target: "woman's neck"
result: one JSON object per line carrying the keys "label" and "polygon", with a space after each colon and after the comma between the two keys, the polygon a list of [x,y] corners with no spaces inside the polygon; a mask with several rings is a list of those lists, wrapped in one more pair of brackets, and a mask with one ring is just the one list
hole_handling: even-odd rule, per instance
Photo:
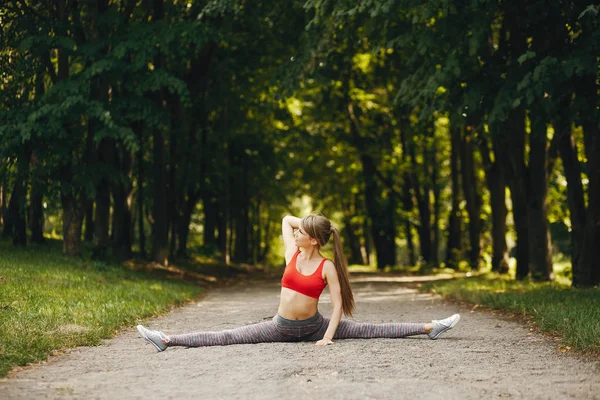
{"label": "woman's neck", "polygon": [[312,247],[308,248],[304,248],[303,255],[304,260],[309,261],[310,261],[316,258],[320,257],[319,248],[315,247]]}

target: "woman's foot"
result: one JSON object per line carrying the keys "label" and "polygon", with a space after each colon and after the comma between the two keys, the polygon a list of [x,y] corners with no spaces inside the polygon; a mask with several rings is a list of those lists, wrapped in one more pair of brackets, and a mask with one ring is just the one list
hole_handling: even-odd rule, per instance
{"label": "woman's foot", "polygon": [[154,331],[146,329],[143,325],[137,325],[137,329],[140,334],[143,338],[154,346],[159,352],[164,351],[167,347],[166,343],[167,339],[166,335],[159,331]]}
{"label": "woman's foot", "polygon": [[427,333],[430,338],[435,340],[443,333],[448,330],[453,328],[459,322],[460,318],[460,314],[455,314],[443,320],[433,320],[432,323],[433,326],[431,332]]}

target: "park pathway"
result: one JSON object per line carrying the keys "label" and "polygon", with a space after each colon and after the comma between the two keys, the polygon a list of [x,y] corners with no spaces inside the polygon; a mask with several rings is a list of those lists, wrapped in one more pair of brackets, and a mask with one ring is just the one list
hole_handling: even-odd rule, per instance
{"label": "park pathway", "polygon": [[[402,321],[425,321],[461,312],[461,322],[436,341],[420,336],[404,339],[342,340],[331,346],[317,348],[311,343],[279,343],[200,348],[172,348],[160,353],[140,338],[134,326],[100,346],[75,349],[46,363],[29,367],[0,381],[0,399],[180,399],[403,399],[481,399],[504,398],[549,399],[600,399],[600,363],[559,352],[557,342],[534,332],[521,323],[505,319],[486,311],[474,310],[445,302],[435,296],[418,292],[400,278],[356,276],[353,283],[357,305],[355,320],[377,322]],[[277,309],[279,290],[278,282],[250,282],[213,290],[196,303],[177,309],[166,316],[147,321],[145,325],[171,333],[199,330],[220,330],[271,319]],[[327,316],[330,310],[329,297],[323,294],[321,312]]]}

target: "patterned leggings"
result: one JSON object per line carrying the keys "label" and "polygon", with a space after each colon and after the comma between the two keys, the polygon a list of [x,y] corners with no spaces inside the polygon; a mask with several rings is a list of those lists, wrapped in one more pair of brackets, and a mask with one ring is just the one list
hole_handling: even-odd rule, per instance
{"label": "patterned leggings", "polygon": [[[199,332],[167,336],[167,346],[180,346],[195,347],[238,344],[245,344],[269,342],[284,342],[317,341],[323,338],[330,320],[318,313],[311,318],[304,320],[290,320],[277,315],[270,321],[253,324],[238,328],[214,332]],[[364,338],[400,338],[412,335],[425,334],[425,324],[421,323],[361,323],[342,319],[339,324],[333,339]]]}

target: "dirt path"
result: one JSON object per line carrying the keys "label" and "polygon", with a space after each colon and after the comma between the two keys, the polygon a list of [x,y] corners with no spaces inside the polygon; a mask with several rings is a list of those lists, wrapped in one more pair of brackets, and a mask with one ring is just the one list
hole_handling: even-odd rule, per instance
{"label": "dirt path", "polygon": [[[172,348],[159,354],[140,338],[134,328],[98,347],[76,349],[68,354],[52,358],[47,364],[32,367],[0,381],[0,399],[73,398],[113,399],[117,398],[270,399],[391,399],[415,397],[430,399],[533,398],[556,398],[600,399],[600,363],[586,361],[557,351],[556,343],[537,334],[533,334],[522,324],[443,302],[439,298],[419,293],[398,281],[357,277],[354,286],[357,303],[356,319],[360,321],[385,322],[392,321],[426,321],[460,312],[463,318],[457,327],[435,342],[423,336],[401,339],[344,340],[328,347],[316,347],[311,343],[278,343],[186,349]],[[167,316],[150,321],[145,325],[171,333],[199,330],[219,330],[261,321],[272,317],[276,311],[279,292],[278,283],[253,283],[229,288],[213,290],[199,302],[176,310]],[[320,311],[327,316],[330,312],[329,297],[324,294]]]}

